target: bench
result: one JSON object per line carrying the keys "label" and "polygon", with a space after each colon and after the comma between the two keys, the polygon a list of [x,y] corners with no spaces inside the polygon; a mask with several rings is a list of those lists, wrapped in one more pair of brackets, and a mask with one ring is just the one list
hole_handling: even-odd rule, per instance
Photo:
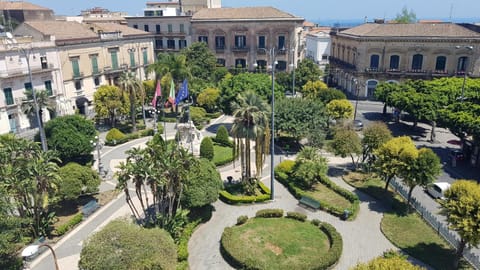
{"label": "bench", "polygon": [[88,217],[90,215],[99,208],[99,206],[96,200],[92,200],[90,201],[82,207],[82,212],[84,217]]}
{"label": "bench", "polygon": [[320,203],[317,201],[311,198],[306,196],[302,196],[300,200],[299,201],[300,204],[303,204],[310,207],[314,209],[319,209],[320,207]]}

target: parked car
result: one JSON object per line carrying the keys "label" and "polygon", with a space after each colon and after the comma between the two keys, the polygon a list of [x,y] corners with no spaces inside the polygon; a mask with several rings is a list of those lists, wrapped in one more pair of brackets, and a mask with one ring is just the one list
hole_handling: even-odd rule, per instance
{"label": "parked car", "polygon": [[456,159],[454,160],[456,161],[463,161],[465,158],[465,156],[461,149],[455,149],[457,150],[452,150],[450,153],[450,160]]}
{"label": "parked car", "polygon": [[363,130],[363,122],[360,120],[354,120],[353,122],[353,126],[355,131],[359,131]]}
{"label": "parked car", "polygon": [[445,191],[449,189],[451,185],[447,182],[437,182],[432,184],[427,187],[427,191],[433,198],[438,199],[436,198],[444,199],[445,197]]}

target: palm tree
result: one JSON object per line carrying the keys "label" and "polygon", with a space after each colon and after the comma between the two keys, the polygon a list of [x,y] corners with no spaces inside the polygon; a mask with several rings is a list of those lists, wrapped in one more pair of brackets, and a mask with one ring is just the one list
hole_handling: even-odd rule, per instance
{"label": "palm tree", "polygon": [[[51,113],[55,113],[55,107],[56,105],[54,100],[49,98],[48,92],[45,90],[35,90],[36,99],[38,105],[40,118],[39,121],[43,127],[43,110],[46,109]],[[27,89],[24,93],[25,97],[22,101],[21,107],[24,114],[28,115],[30,117],[35,117],[36,112],[35,111],[35,104],[33,100],[33,89]]]}
{"label": "palm tree", "polygon": [[149,72],[155,72],[157,80],[169,73],[177,86],[179,84],[186,78],[190,78],[191,77],[189,69],[186,63],[186,59],[185,55],[176,54],[170,53],[159,53],[157,59],[157,61],[149,66],[148,69]]}
{"label": "palm tree", "polygon": [[144,103],[144,96],[143,86],[141,82],[136,78],[134,73],[124,72],[119,79],[119,83],[123,91],[128,93],[130,102],[130,111],[132,126],[134,132],[137,130],[136,125],[136,107],[135,107],[137,99],[137,94],[141,99],[142,108]]}
{"label": "palm tree", "polygon": [[242,175],[242,180],[247,180],[251,178],[251,169],[250,144],[251,140],[255,140],[257,144],[255,148],[256,154],[257,176],[261,171],[261,166],[263,162],[264,155],[262,155],[265,149],[264,145],[265,145],[266,132],[268,124],[268,117],[269,107],[265,101],[263,100],[252,91],[247,91],[242,95],[238,95],[237,98],[238,102],[231,105],[235,109],[233,115],[235,118],[234,123],[231,130],[236,142],[239,146],[242,170],[244,172]]}

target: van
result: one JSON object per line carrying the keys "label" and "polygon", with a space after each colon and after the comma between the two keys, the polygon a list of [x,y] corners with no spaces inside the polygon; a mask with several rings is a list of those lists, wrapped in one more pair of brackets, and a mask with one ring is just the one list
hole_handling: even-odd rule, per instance
{"label": "van", "polygon": [[427,187],[427,191],[433,198],[438,199],[436,198],[444,199],[445,197],[445,191],[451,187],[450,183],[444,182],[437,182],[432,184]]}

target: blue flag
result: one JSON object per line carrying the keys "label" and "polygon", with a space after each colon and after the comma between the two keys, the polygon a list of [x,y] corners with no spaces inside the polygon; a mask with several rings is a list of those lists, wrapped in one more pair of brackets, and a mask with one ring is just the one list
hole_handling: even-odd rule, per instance
{"label": "blue flag", "polygon": [[188,98],[189,94],[188,89],[188,83],[186,79],[183,82],[181,87],[179,91],[175,100],[175,103],[178,104],[182,101]]}

